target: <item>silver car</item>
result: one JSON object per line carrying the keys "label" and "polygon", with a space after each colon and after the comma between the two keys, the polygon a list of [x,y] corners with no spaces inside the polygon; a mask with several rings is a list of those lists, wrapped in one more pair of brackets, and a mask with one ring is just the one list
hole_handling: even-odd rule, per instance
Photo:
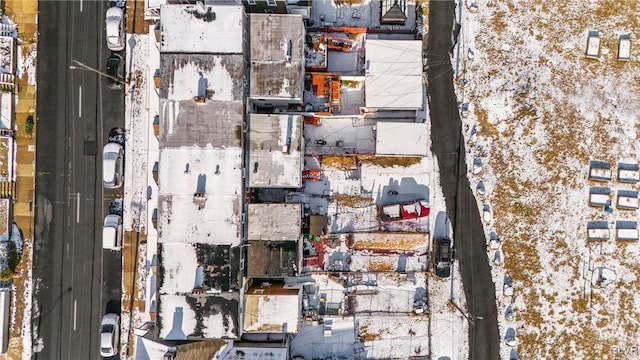
{"label": "silver car", "polygon": [[103,152],[103,184],[105,188],[119,188],[122,184],[124,167],[123,166],[124,150],[121,144],[110,142],[105,145]]}
{"label": "silver car", "polygon": [[118,314],[111,313],[103,315],[101,323],[100,346],[100,355],[104,357],[110,357],[115,355],[118,353],[120,330],[120,318]]}

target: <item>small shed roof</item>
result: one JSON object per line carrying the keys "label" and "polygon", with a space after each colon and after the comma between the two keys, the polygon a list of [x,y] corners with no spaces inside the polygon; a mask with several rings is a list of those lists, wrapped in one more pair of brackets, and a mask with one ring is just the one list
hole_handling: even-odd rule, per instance
{"label": "small shed roof", "polygon": [[282,114],[278,115],[264,114],[251,114],[249,124],[249,187],[263,187],[300,188],[302,184],[301,174],[303,165],[302,156],[302,119],[300,115]]}
{"label": "small shed roof", "polygon": [[410,123],[388,122],[379,122],[376,126],[376,155],[410,155],[427,156],[429,148],[429,140],[428,125],[425,123]]}
{"label": "small shed roof", "polygon": [[248,240],[292,241],[298,240],[301,234],[302,216],[302,204],[293,204],[289,203],[277,204],[256,203],[248,205]]}
{"label": "small shed roof", "polygon": [[161,52],[212,53],[232,53],[243,54],[243,25],[244,13],[243,6],[221,5],[196,5],[168,4],[162,6],[160,11],[161,37]]}
{"label": "small shed roof", "polygon": [[365,52],[366,56],[365,103],[366,107],[372,108],[416,110],[423,107],[423,93],[422,42],[418,40],[371,40],[367,39]]}

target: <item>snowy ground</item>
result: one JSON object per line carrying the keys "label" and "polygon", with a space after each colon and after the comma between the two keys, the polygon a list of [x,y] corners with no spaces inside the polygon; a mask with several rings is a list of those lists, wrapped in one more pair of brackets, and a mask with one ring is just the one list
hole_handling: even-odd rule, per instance
{"label": "snowy ground", "polygon": [[[463,46],[460,52],[460,62],[466,60],[466,89],[459,88],[458,98],[470,104],[469,116],[463,120],[466,131],[469,166],[477,158],[485,165],[478,175],[469,174],[472,186],[483,180],[487,191],[485,198],[493,207],[493,221],[486,226],[486,234],[495,231],[502,241],[505,265],[493,267],[501,334],[505,338],[510,329],[515,330],[518,341],[516,348],[521,358],[595,358],[602,359],[637,358],[640,329],[636,314],[640,311],[640,268],[637,264],[640,243],[609,240],[601,243],[586,241],[586,222],[593,220],[615,221],[621,219],[638,220],[638,211],[615,210],[610,214],[586,205],[590,186],[637,189],[637,184],[624,185],[614,180],[599,185],[587,179],[589,160],[605,160],[614,166],[619,161],[638,163],[638,116],[640,105],[636,100],[640,92],[637,49],[632,48],[630,62],[616,61],[618,36],[625,33],[637,38],[639,2],[623,0],[601,1],[493,1],[477,0],[478,12],[474,14],[463,9]],[[599,59],[585,59],[587,32],[598,29],[602,40]],[[599,267],[611,268],[616,280],[593,285],[593,272]],[[514,295],[506,298],[502,289],[505,273],[513,279]],[[512,321],[506,321],[503,315],[511,301],[515,316]],[[508,359],[512,349],[503,342],[502,359]],[[466,57],[470,48],[475,54],[473,61]],[[472,140],[471,132],[476,125],[477,141]]]}

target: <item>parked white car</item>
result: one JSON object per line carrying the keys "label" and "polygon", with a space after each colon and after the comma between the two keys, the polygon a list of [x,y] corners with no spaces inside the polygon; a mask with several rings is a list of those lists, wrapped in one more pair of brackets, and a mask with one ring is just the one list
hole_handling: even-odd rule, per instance
{"label": "parked white car", "polygon": [[118,7],[112,7],[107,10],[106,15],[105,24],[106,22],[106,39],[108,48],[113,51],[119,51],[124,50],[125,46],[124,19],[124,13],[122,9]]}
{"label": "parked white car", "polygon": [[103,184],[105,188],[119,188],[122,184],[124,167],[123,166],[124,151],[123,146],[117,143],[111,142],[105,145],[103,152]]}
{"label": "parked white car", "polygon": [[103,248],[109,250],[119,251],[121,249],[122,229],[122,220],[120,216],[116,214],[110,214],[105,217],[103,225]]}
{"label": "parked white car", "polygon": [[114,356],[118,353],[120,329],[120,318],[117,314],[111,313],[103,315],[101,323],[100,346],[100,352],[101,356],[106,357]]}

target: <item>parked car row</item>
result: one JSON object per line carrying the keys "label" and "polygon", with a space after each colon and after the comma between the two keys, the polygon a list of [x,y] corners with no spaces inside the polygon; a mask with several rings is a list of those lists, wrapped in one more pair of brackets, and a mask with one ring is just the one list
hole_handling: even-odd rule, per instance
{"label": "parked car row", "polygon": [[106,13],[105,24],[107,46],[111,53],[106,62],[107,85],[110,89],[117,90],[122,89],[124,82],[123,63],[123,58],[120,52],[124,50],[126,45],[125,43],[124,6],[120,6],[122,2],[114,2],[115,6],[108,9]]}
{"label": "parked car row", "polygon": [[[105,20],[106,40],[108,48],[111,52],[106,62],[107,87],[114,90],[122,89],[124,74],[123,58],[120,52],[125,49],[124,9],[126,5],[126,0],[112,1],[113,6],[107,10]],[[110,189],[122,187],[124,177],[124,155],[125,133],[122,128],[112,128],[108,136],[107,142],[103,150],[103,187]],[[102,236],[103,249],[108,250],[119,251],[122,246],[122,222],[123,206],[122,199],[117,199],[111,202],[106,217],[104,218]],[[118,354],[120,345],[120,315],[109,311],[102,317],[100,328],[100,356],[105,357],[114,357]]]}

